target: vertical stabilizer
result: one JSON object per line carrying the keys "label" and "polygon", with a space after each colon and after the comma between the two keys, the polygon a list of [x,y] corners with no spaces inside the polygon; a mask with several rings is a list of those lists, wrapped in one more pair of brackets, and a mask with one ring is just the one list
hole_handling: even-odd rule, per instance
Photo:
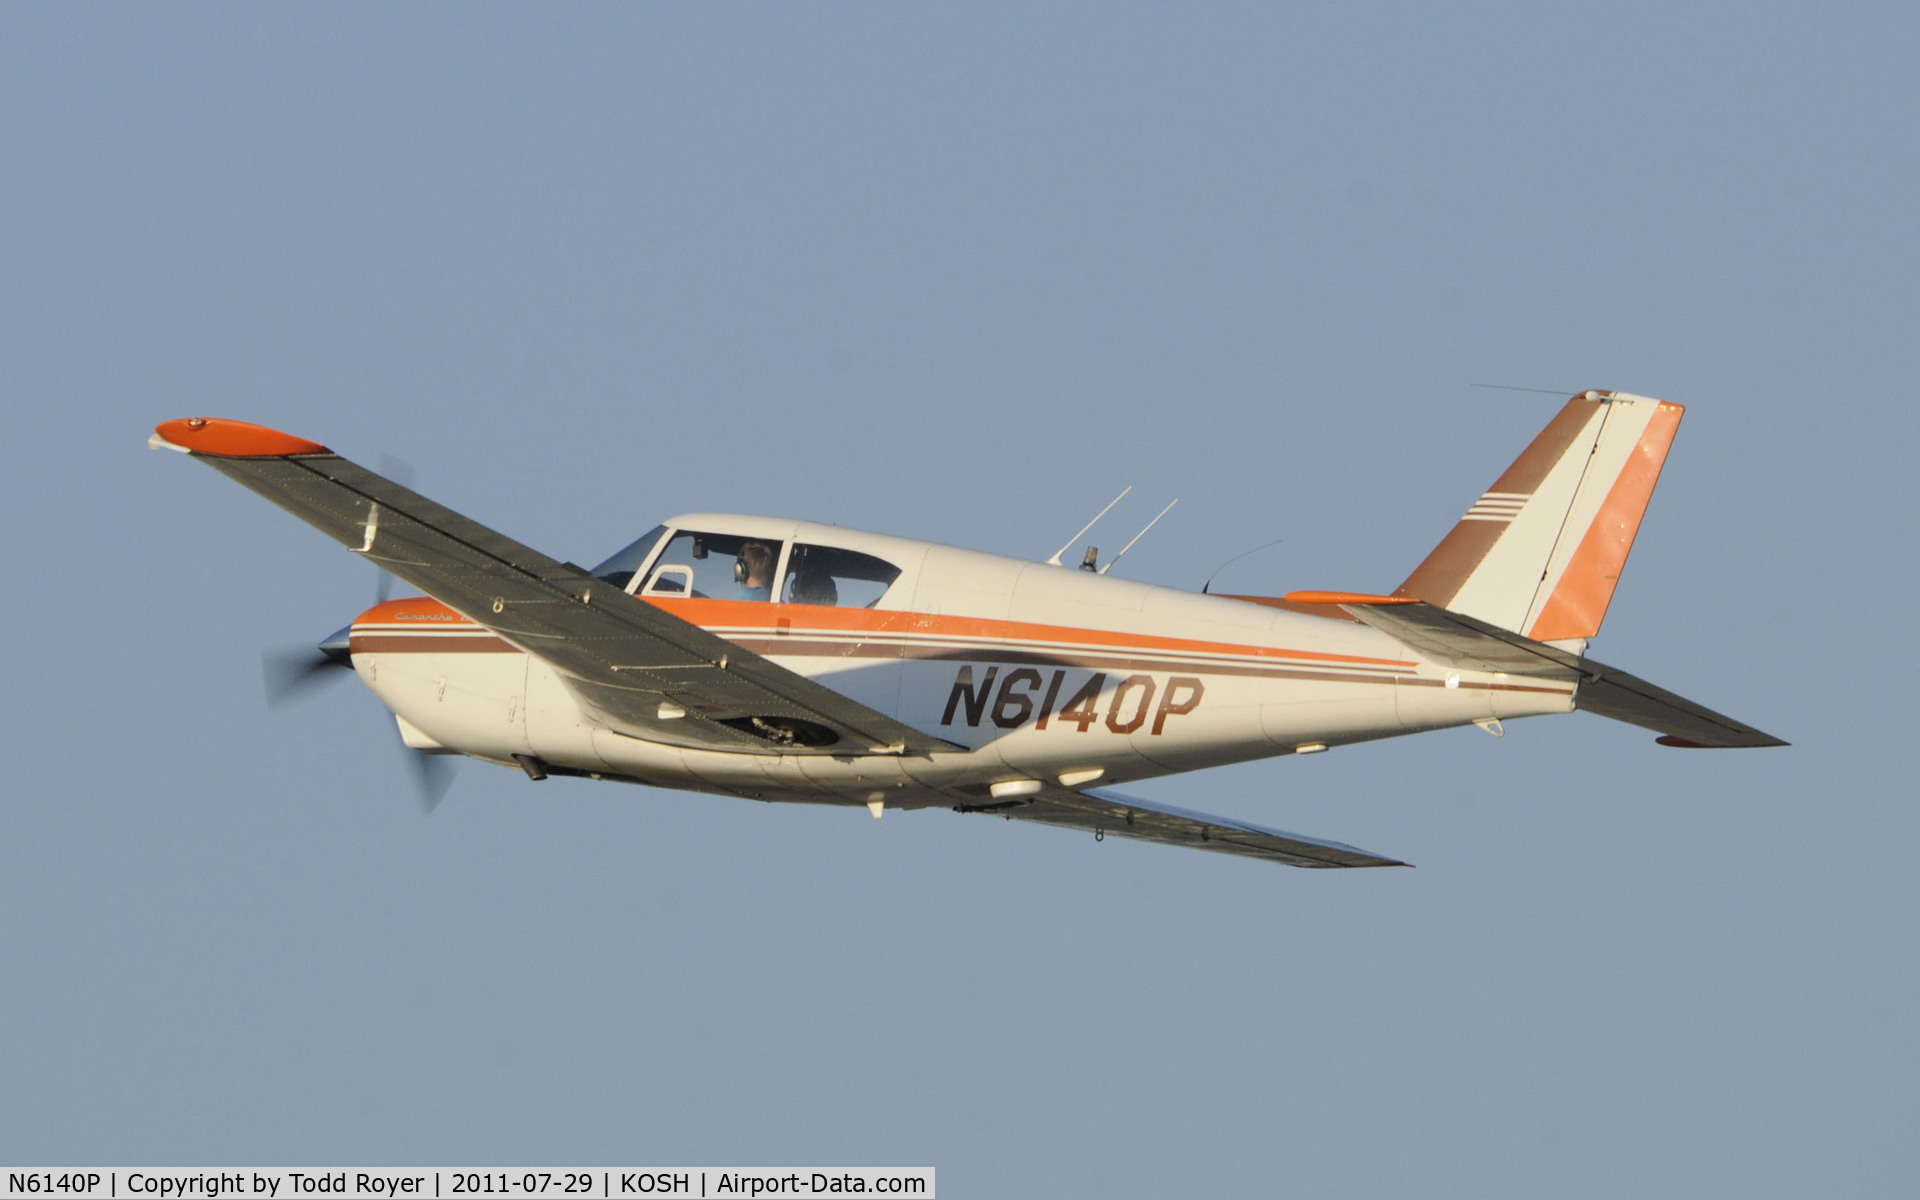
{"label": "vertical stabilizer", "polygon": [[1543,641],[1585,639],[1597,635],[1684,410],[1680,405],[1623,393],[1588,391],[1571,400],[1396,592]]}

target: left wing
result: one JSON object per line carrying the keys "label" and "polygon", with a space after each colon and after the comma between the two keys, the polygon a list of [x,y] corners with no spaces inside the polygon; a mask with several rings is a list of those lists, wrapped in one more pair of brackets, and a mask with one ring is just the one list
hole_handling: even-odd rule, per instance
{"label": "left wing", "polygon": [[1233,819],[1126,796],[1104,790],[1079,792],[1047,786],[1031,797],[956,806],[956,811],[993,814],[1008,818],[1108,835],[1248,857],[1306,868],[1405,866],[1409,864],[1334,841],[1312,838]]}
{"label": "left wing", "polygon": [[560,563],[304,439],[235,420],[196,418],[162,424],[149,444],[190,453],[520,648],[550,663],[584,704],[619,732],[667,744],[753,753],[922,754],[956,748],[633,596],[570,563]]}

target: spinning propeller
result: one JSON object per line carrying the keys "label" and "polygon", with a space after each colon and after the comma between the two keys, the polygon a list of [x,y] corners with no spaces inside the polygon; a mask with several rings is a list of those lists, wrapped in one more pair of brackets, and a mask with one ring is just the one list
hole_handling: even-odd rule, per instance
{"label": "spinning propeller", "polygon": [[348,625],[323,640],[314,650],[292,647],[265,651],[262,655],[262,669],[268,708],[277,710],[294,701],[302,699],[329,684],[343,678],[338,672],[352,669],[348,640],[350,629]]}

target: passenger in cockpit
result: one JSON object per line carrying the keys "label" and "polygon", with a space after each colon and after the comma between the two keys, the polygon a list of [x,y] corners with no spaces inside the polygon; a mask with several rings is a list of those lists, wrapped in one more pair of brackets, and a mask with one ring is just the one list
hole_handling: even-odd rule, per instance
{"label": "passenger in cockpit", "polygon": [[796,576],[788,592],[788,598],[791,603],[824,606],[835,606],[838,602],[837,588],[832,576],[818,569],[802,571]]}
{"label": "passenger in cockpit", "polygon": [[772,580],[776,561],[775,551],[765,543],[751,540],[743,543],[737,557],[735,574],[737,585],[735,599],[751,601],[770,601]]}

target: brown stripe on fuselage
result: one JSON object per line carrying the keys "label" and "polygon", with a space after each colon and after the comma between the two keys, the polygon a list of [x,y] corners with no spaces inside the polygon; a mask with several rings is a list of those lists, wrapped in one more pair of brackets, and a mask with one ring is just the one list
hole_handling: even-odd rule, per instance
{"label": "brown stripe on fuselage", "polygon": [[903,646],[866,643],[849,646],[831,642],[809,642],[803,638],[783,637],[777,641],[746,638],[729,639],[745,649],[772,656],[869,658],[1052,666],[1115,672],[1169,672],[1390,684],[1398,677],[1393,674],[1367,674],[1306,666],[1290,668],[1185,660],[1151,659],[1059,651],[1024,651],[991,646]]}
{"label": "brown stripe on fuselage", "polygon": [[[859,643],[818,642],[793,635],[776,639],[731,638],[734,643],[760,654],[798,657],[903,658],[914,660],[1052,666],[1112,672],[1182,672],[1191,674],[1391,685],[1444,686],[1445,680],[1421,678],[1402,672],[1373,674],[1314,668],[1310,666],[1286,667],[1190,660],[1163,660],[1056,651],[1023,651],[989,646],[921,647]],[[1464,686],[1486,690],[1537,692],[1562,692],[1565,688],[1516,684],[1472,684]]]}
{"label": "brown stripe on fuselage", "polygon": [[[830,658],[897,659],[1052,666],[1113,672],[1181,672],[1206,675],[1409,686],[1444,686],[1445,681],[1400,673],[1365,674],[1349,670],[1222,663],[1200,660],[1164,660],[1059,651],[1023,651],[991,646],[904,646],[897,643],[828,641],[787,635],[764,638],[738,637],[727,639],[743,648],[769,656]],[[352,653],[517,653],[521,651],[502,639],[446,633],[353,635],[350,645]],[[1514,684],[1468,684],[1477,690],[1554,693],[1567,690],[1561,687]]]}
{"label": "brown stripe on fuselage", "polygon": [[[1438,607],[1446,608],[1508,527],[1508,522],[1488,520],[1461,520],[1395,592],[1394,596],[1416,598]],[[1604,401],[1585,398],[1589,393],[1575,396],[1487,491],[1532,497],[1555,464],[1561,459]]]}

